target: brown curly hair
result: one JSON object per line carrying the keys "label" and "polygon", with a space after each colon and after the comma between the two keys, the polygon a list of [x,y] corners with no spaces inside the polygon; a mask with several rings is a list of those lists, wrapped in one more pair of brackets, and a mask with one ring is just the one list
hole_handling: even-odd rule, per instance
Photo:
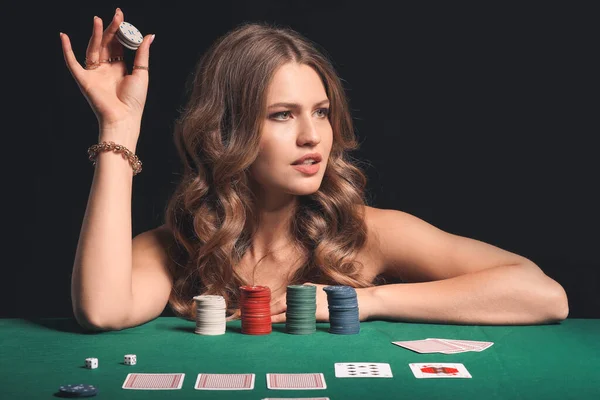
{"label": "brown curly hair", "polygon": [[311,66],[320,76],[330,102],[329,118],[333,133],[333,142],[322,183],[318,191],[298,198],[298,205],[291,220],[290,233],[306,256],[301,267],[290,278],[289,284],[307,282],[365,287],[373,284],[360,277],[361,265],[354,258],[365,244],[367,232],[364,215],[366,177],[348,153],[358,147],[347,101],[342,84],[326,54],[319,46],[292,29],[266,23],[246,22],[220,37],[200,59],[186,87],[190,97],[175,123],[174,141],[183,165],[182,178],[166,206],[165,223],[177,243],[168,251],[173,262],[169,267],[174,281],[169,303],[176,316],[195,319],[194,295],[203,294],[218,294],[224,296],[230,313],[237,307],[239,285],[246,284],[235,268],[250,245],[256,222],[255,198],[251,189],[249,168],[258,155],[261,121],[266,117],[266,93],[275,71],[284,64],[292,62]]}

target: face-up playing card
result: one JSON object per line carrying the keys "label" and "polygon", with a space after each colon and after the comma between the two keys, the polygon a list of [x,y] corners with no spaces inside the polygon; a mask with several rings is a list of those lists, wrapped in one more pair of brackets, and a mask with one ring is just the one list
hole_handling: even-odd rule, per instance
{"label": "face-up playing card", "polygon": [[269,373],[266,374],[267,382],[267,388],[272,389],[292,390],[301,389],[326,389],[326,382],[322,373]]}
{"label": "face-up playing card", "polygon": [[129,373],[127,376],[122,387],[124,389],[153,390],[170,390],[181,389],[185,375],[184,373]]}
{"label": "face-up playing card", "polygon": [[255,374],[205,374],[199,373],[195,385],[195,389],[200,390],[254,390]]}
{"label": "face-up playing card", "polygon": [[472,378],[471,375],[463,364],[459,363],[412,363],[408,365],[416,378]]}
{"label": "face-up playing card", "polygon": [[335,371],[335,376],[339,378],[349,377],[350,378],[370,377],[381,378],[391,378],[393,377],[390,364],[386,363],[334,363]]}

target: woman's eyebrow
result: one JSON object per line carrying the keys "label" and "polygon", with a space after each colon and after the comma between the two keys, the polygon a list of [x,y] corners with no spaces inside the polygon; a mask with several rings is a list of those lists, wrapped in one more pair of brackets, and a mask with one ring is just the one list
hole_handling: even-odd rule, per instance
{"label": "woman's eyebrow", "polygon": [[[279,102],[268,106],[269,109],[277,107],[285,107],[294,109],[298,109],[302,108],[300,104],[296,103],[284,102]],[[329,99],[325,99],[315,104],[314,107],[316,107],[322,105],[326,103],[329,103]]]}

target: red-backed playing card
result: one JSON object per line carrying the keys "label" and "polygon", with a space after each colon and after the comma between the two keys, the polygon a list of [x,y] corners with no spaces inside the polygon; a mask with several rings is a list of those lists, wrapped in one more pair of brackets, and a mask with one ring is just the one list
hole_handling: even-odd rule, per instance
{"label": "red-backed playing card", "polygon": [[197,379],[194,389],[201,390],[254,390],[255,374],[207,374],[199,373]]}
{"label": "red-backed playing card", "polygon": [[285,397],[287,398],[264,398],[260,400],[330,400],[330,398],[328,397],[313,397],[307,398],[309,397],[295,398],[289,398]]}
{"label": "red-backed playing card", "polygon": [[127,376],[122,387],[124,389],[153,390],[170,390],[181,389],[185,375],[184,373],[129,373]]}
{"label": "red-backed playing card", "polygon": [[[484,350],[490,347],[494,344],[493,342],[481,341],[464,340],[446,339],[436,339],[438,340],[451,343],[451,344],[459,346],[465,349],[464,351],[474,351],[479,352]],[[459,350],[449,351],[449,353],[463,352]],[[426,339],[429,340],[431,339]]]}
{"label": "red-backed playing card", "polygon": [[411,350],[420,353],[430,353],[450,351],[464,351],[464,348],[455,344],[446,342],[439,339],[427,339],[423,340],[403,341],[395,341],[391,343]]}
{"label": "red-backed playing card", "polygon": [[326,389],[326,382],[322,373],[291,373],[287,374],[277,373],[269,373],[267,376],[267,388],[272,389],[292,390],[299,389]]}
{"label": "red-backed playing card", "polygon": [[260,400],[330,400],[330,398],[328,397],[313,397],[307,398],[309,397],[295,398],[289,398],[285,397],[287,398],[264,398]]}

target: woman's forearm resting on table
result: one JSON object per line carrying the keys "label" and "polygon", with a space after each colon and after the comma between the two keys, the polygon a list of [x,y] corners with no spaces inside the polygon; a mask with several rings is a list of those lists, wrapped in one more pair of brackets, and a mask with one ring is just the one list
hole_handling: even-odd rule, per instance
{"label": "woman's forearm resting on table", "polygon": [[385,319],[418,322],[462,324],[511,325],[540,324],[557,322],[568,317],[568,302],[566,294],[562,286],[544,274],[535,264],[522,265],[500,266],[443,280],[415,283],[388,284],[359,290],[362,303],[358,305],[364,309],[367,319]]}

